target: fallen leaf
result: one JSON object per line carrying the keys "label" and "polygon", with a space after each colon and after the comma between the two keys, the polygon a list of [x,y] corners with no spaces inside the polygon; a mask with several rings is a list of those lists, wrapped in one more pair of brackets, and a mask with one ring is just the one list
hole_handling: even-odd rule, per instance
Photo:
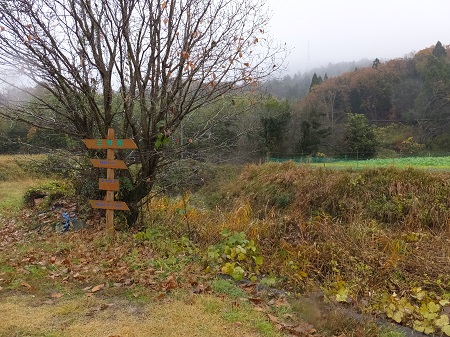
{"label": "fallen leaf", "polygon": [[20,284],[23,286],[29,289],[31,288],[31,285],[25,281],[24,281]]}
{"label": "fallen leaf", "polygon": [[278,317],[274,316],[270,314],[267,314],[268,317],[270,321],[275,323],[279,323],[279,321]]}
{"label": "fallen leaf", "polygon": [[60,298],[65,295],[61,293],[52,293],[51,296],[51,298]]}
{"label": "fallen leaf", "polygon": [[210,288],[208,286],[206,287],[202,284],[200,284],[193,288],[192,292],[195,294],[200,294],[210,291]]}
{"label": "fallen leaf", "polygon": [[175,279],[173,275],[170,275],[166,280],[164,284],[162,286],[163,289],[167,291],[168,290],[174,289],[178,288],[178,284]]}
{"label": "fallen leaf", "polygon": [[114,304],[101,304],[101,305],[93,307],[86,313],[87,316],[91,316],[92,315],[96,312],[98,312],[104,310],[105,310],[113,305]]}
{"label": "fallen leaf", "polygon": [[291,334],[295,336],[305,337],[309,337],[310,336],[316,332],[316,329],[311,325],[307,323],[303,322],[294,325],[282,324],[282,330],[288,331]]}
{"label": "fallen leaf", "polygon": [[271,300],[269,303],[270,305],[274,305],[276,307],[289,307],[289,304],[286,298],[285,297],[281,297],[275,300]]}
{"label": "fallen leaf", "polygon": [[249,298],[249,301],[255,304],[258,304],[262,302],[262,299],[260,298]]}
{"label": "fallen leaf", "polygon": [[101,290],[105,287],[105,284],[100,284],[96,286],[94,286],[91,290],[92,294],[93,293],[97,292]]}

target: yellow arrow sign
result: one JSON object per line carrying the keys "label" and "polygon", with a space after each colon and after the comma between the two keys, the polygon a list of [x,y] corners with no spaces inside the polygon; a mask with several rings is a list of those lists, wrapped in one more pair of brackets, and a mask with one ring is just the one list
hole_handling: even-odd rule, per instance
{"label": "yellow arrow sign", "polygon": [[107,168],[124,169],[128,169],[124,161],[120,160],[99,159],[90,159],[91,162],[94,167],[101,168]]}

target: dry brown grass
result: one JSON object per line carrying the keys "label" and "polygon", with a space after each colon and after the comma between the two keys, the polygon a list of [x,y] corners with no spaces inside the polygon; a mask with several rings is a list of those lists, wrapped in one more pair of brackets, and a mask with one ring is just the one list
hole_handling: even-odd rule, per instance
{"label": "dry brown grass", "polygon": [[213,304],[220,310],[224,310],[229,304],[225,300],[209,296],[199,295],[195,302],[189,304],[182,301],[170,301],[163,303],[138,304],[112,298],[107,300],[91,297],[82,296],[68,300],[54,301],[47,301],[46,305],[39,300],[21,296],[8,297],[0,302],[0,336],[37,336],[72,337],[87,336],[92,337],[117,336],[124,337],[157,336],[173,337],[186,336],[222,336],[226,337],[245,336],[262,336],[258,332],[244,325],[226,321],[217,313],[210,312],[207,308]]}
{"label": "dry brown grass", "polygon": [[[222,192],[223,200],[213,212],[206,211],[190,224],[191,232],[195,232],[197,242],[208,243],[220,241],[220,228],[225,227],[233,231],[244,231],[248,237],[256,241],[264,258],[262,272],[283,278],[285,287],[300,290],[314,289],[318,285],[323,288],[330,299],[336,301],[338,294],[346,293],[338,299],[353,303],[368,311],[383,312],[390,294],[400,294],[419,307],[422,303],[414,298],[417,287],[425,291],[428,301],[438,301],[450,294],[450,198],[450,172],[435,173],[409,169],[385,168],[353,171],[347,170],[336,171],[298,166],[292,163],[272,164],[250,165]],[[178,231],[183,233],[184,221],[177,221]]]}

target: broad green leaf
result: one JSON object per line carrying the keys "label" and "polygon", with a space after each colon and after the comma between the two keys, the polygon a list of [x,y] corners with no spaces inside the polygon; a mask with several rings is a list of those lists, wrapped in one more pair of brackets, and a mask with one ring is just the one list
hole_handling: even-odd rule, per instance
{"label": "broad green leaf", "polygon": [[263,264],[263,257],[261,256],[255,256],[254,258],[255,264],[259,266]]}
{"label": "broad green leaf", "polygon": [[413,324],[413,329],[419,332],[424,332],[425,328],[422,321],[415,320]]}
{"label": "broad green leaf", "polygon": [[226,263],[222,268],[222,272],[225,274],[231,275],[233,272],[235,268],[233,263]]}
{"label": "broad green leaf", "polygon": [[386,307],[386,314],[388,318],[393,318],[394,314],[394,310],[392,310],[392,309],[388,307],[387,309]]}
{"label": "broad green leaf", "polygon": [[347,302],[349,291],[349,289],[345,288],[340,288],[337,294],[336,295],[336,301],[341,302]]}
{"label": "broad green leaf", "polygon": [[239,266],[235,267],[231,275],[235,281],[237,281],[242,280],[244,275],[245,275],[245,271],[240,267]]}
{"label": "broad green leaf", "polygon": [[245,253],[239,253],[238,256],[238,260],[241,261],[246,259],[246,257]]}
{"label": "broad green leaf", "polygon": [[437,318],[438,317],[438,313],[426,313],[428,314],[424,315],[424,318],[428,320],[433,320]]}
{"label": "broad green leaf", "polygon": [[399,311],[395,312],[392,318],[392,319],[398,323],[402,323],[401,322],[403,318],[403,312]]}
{"label": "broad green leaf", "polygon": [[416,287],[418,288],[413,288],[413,290],[415,293],[411,296],[417,298],[418,300],[422,300],[426,295],[426,292],[422,290],[422,288],[420,287]]}
{"label": "broad green leaf", "polygon": [[423,332],[426,334],[430,334],[435,332],[435,330],[433,326],[426,326]]}
{"label": "broad green leaf", "polygon": [[435,322],[436,326],[441,327],[442,329],[442,327],[450,324],[449,319],[449,317],[447,315],[443,314]]}
{"label": "broad green leaf", "polygon": [[429,312],[434,313],[438,312],[440,309],[441,308],[440,305],[433,302],[429,302],[428,304],[428,308]]}
{"label": "broad green leaf", "polygon": [[443,326],[442,325],[441,330],[445,335],[450,336],[450,325],[444,325],[446,326]]}
{"label": "broad green leaf", "polygon": [[420,306],[420,307],[419,311],[421,315],[425,317],[429,312],[428,306],[424,303]]}

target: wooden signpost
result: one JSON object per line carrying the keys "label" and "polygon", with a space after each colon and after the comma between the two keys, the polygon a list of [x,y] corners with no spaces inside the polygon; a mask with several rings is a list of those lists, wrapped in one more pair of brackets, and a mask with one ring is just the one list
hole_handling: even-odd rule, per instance
{"label": "wooden signpost", "polygon": [[109,179],[99,178],[99,189],[102,190],[118,191],[119,189],[119,180],[115,179]]}
{"label": "wooden signpost", "polygon": [[106,190],[106,196],[104,200],[88,200],[92,208],[106,209],[106,227],[108,232],[112,234],[114,233],[114,224],[113,220],[114,216],[114,210],[129,210],[128,206],[123,202],[114,200],[114,191],[119,191],[119,180],[114,179],[114,169],[127,169],[126,163],[120,160],[115,160],[114,150],[119,149],[137,149],[137,146],[132,139],[114,139],[114,129],[108,129],[107,139],[84,139],[82,140],[88,149],[107,149],[107,159],[90,159],[94,167],[103,168],[107,168],[107,179],[99,178],[99,190]]}

